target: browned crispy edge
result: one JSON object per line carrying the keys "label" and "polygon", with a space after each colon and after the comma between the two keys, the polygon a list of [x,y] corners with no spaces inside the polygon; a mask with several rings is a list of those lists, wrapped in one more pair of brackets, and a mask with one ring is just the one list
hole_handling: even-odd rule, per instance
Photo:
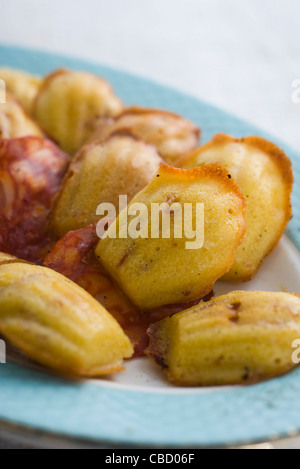
{"label": "browned crispy edge", "polygon": [[[0,267],[3,265],[19,263],[31,264],[32,265],[30,262],[20,259],[17,258],[9,254],[0,252]],[[4,254],[9,257],[6,259],[1,259],[1,254]]]}
{"label": "browned crispy edge", "polygon": [[[36,119],[36,114],[38,103],[40,96],[46,92],[48,88],[56,78],[64,75],[81,74],[91,77],[100,82],[104,84],[114,93],[113,89],[109,82],[103,78],[88,72],[84,71],[77,71],[69,70],[65,68],[60,68],[53,71],[49,74],[45,76],[41,83],[37,94],[33,102],[32,107],[32,114]],[[51,139],[56,142],[55,138],[48,132],[44,128],[43,131]],[[120,102],[123,106],[123,104],[119,97],[116,94],[115,96]],[[41,124],[39,128],[42,128]]]}
{"label": "browned crispy edge", "polygon": [[164,173],[167,175],[175,175],[179,176],[183,179],[188,183],[192,180],[203,180],[203,178],[210,178],[223,185],[228,191],[233,192],[240,200],[245,211],[246,209],[246,201],[245,197],[237,183],[231,177],[228,172],[224,167],[219,164],[215,163],[211,163],[199,167],[188,169],[184,169],[178,168],[168,165],[164,165],[160,168],[158,173]]}

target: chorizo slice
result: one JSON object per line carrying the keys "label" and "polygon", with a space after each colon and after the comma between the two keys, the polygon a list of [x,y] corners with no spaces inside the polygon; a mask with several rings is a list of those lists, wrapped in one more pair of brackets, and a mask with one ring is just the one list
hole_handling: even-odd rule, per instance
{"label": "chorizo slice", "polygon": [[41,263],[51,246],[52,242],[47,231],[47,220],[54,198],[59,190],[60,185],[68,165],[69,157],[50,141],[36,137],[27,137],[18,139],[4,140],[0,141],[0,251],[4,252],[34,263]]}

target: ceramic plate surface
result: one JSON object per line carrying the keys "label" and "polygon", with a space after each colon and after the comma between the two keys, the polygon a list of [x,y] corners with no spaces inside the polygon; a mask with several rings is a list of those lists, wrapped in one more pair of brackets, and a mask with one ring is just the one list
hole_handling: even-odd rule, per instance
{"label": "ceramic plate surface", "polygon": [[[147,359],[140,359],[127,364],[127,371],[110,379],[74,382],[63,380],[40,371],[26,368],[10,363],[0,365],[0,420],[9,424],[15,424],[64,437],[92,441],[107,445],[126,446],[186,447],[225,446],[286,437],[300,433],[300,369],[282,377],[253,386],[238,387],[184,389],[168,385],[158,368]],[[202,128],[202,143],[211,138],[215,133],[224,132],[237,137],[256,134],[271,139],[281,146],[292,159],[295,176],[295,187],[293,197],[293,218],[285,236],[273,254],[269,257],[256,279],[244,285],[217,283],[214,293],[219,294],[238,289],[300,292],[300,157],[296,152],[265,132],[208,104],[168,88],[135,76],[105,67],[66,57],[2,46],[0,50],[0,66],[4,65],[18,68],[42,75],[58,67],[66,67],[95,73],[107,78],[127,105],[135,104],[146,107],[160,108],[176,112],[190,119]]]}

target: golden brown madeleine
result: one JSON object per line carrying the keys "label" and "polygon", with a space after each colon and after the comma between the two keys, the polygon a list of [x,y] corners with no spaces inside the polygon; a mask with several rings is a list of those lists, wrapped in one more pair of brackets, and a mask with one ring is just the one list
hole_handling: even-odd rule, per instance
{"label": "golden brown madeleine", "polygon": [[6,86],[6,90],[12,93],[16,97],[23,107],[28,114],[31,115],[32,111],[33,102],[37,94],[39,87],[41,83],[41,78],[16,69],[12,69],[7,67],[0,67],[0,79],[4,80]]}
{"label": "golden brown madeleine", "polygon": [[246,221],[247,230],[245,239],[237,251],[234,265],[224,279],[232,281],[250,281],[258,270],[266,256],[270,254],[280,239],[291,217],[291,194],[293,182],[293,175],[291,162],[282,150],[270,142],[259,137],[251,137],[236,139],[221,134],[214,137],[210,142],[184,158],[179,165],[184,168],[190,168],[199,166],[205,163],[217,163],[223,165],[238,184],[245,195],[247,204]]}
{"label": "golden brown madeleine", "polygon": [[64,153],[53,143],[42,138],[32,137],[27,137],[16,139],[4,140],[0,141],[0,250],[28,261],[41,263],[53,243],[48,234],[47,225],[47,220],[54,198],[58,192],[69,161],[69,156]]}
{"label": "golden brown madeleine", "polygon": [[60,372],[77,376],[98,376],[121,371],[123,358],[129,358],[133,352],[130,342],[118,324],[108,312],[84,290],[63,276],[49,269],[28,264],[17,263],[0,265],[0,331],[13,345],[17,347],[29,357],[41,364]]}
{"label": "golden brown madeleine", "polygon": [[42,137],[43,135],[42,131],[38,125],[27,115],[19,103],[11,93],[6,93],[6,103],[0,103],[0,139],[8,138],[15,138],[27,136],[33,136]]}
{"label": "golden brown madeleine", "polygon": [[110,85],[104,80],[97,76],[84,72],[76,72],[63,69],[60,69],[47,76],[42,83],[34,105],[34,113],[35,117],[44,130],[55,140],[64,151],[73,154],[83,145],[102,119],[108,117],[114,117],[123,110],[123,106],[120,100],[114,93]]}
{"label": "golden brown madeleine", "polygon": [[[107,270],[135,305],[144,310],[171,304],[187,303],[202,297],[210,292],[216,280],[224,275],[232,265],[235,253],[244,236],[245,230],[245,200],[239,188],[233,180],[228,178],[228,174],[225,169],[217,165],[208,165],[192,170],[183,170],[163,165],[152,182],[134,198],[127,208],[121,212],[118,218],[109,228],[104,238],[100,240],[96,250],[96,254]],[[135,226],[143,234],[135,236],[131,233]],[[135,213],[137,204],[143,204],[139,214]],[[164,227],[161,221],[166,217]],[[170,220],[170,231],[167,227]],[[195,232],[190,231],[192,225]]]}
{"label": "golden brown madeleine", "polygon": [[247,384],[271,378],[287,372],[296,366],[293,362],[293,341],[300,338],[300,296],[288,293],[244,292],[240,291],[225,295],[176,314],[171,317],[151,326],[148,332],[150,339],[148,354],[164,367],[170,380],[180,385],[189,386],[208,386],[238,384]]}
{"label": "golden brown madeleine", "polygon": [[94,143],[84,146],[73,160],[66,176],[59,196],[51,216],[50,227],[54,235],[61,237],[70,231],[97,223],[101,217],[95,214],[100,203],[111,203],[118,209],[120,195],[127,195],[129,201],[152,180],[158,169],[163,163],[155,148],[129,134],[120,132],[113,135],[106,141],[102,143]]}
{"label": "golden brown madeleine", "polygon": [[149,144],[155,145],[158,151],[167,163],[174,165],[182,155],[191,151],[196,148],[199,142],[200,134],[200,130],[191,122],[174,113],[160,110],[132,107],[127,109],[114,120],[102,123],[88,141],[103,140],[116,131],[127,129]]}

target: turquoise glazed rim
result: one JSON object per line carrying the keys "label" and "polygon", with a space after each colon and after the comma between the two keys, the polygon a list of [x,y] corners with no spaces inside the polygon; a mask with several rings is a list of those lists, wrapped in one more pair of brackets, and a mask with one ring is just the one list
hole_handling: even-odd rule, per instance
{"label": "turquoise glazed rim", "polygon": [[[300,369],[282,377],[263,383],[251,386],[217,390],[203,393],[196,390],[177,389],[173,392],[167,389],[144,390],[90,381],[71,382],[9,363],[0,367],[0,420],[14,423],[39,430],[74,438],[92,440],[110,445],[172,447],[194,447],[227,445],[267,440],[300,432]],[[107,78],[127,105],[134,104],[147,107],[160,108],[176,112],[190,119],[202,128],[202,142],[209,140],[215,133],[222,132],[238,137],[255,134],[271,139],[284,149],[294,163],[295,185],[293,196],[293,218],[286,233],[300,250],[300,161],[299,154],[277,139],[252,125],[197,99],[161,85],[133,75],[78,59],[6,46],[0,46],[0,65],[18,68],[42,75],[60,67],[89,71]]]}

